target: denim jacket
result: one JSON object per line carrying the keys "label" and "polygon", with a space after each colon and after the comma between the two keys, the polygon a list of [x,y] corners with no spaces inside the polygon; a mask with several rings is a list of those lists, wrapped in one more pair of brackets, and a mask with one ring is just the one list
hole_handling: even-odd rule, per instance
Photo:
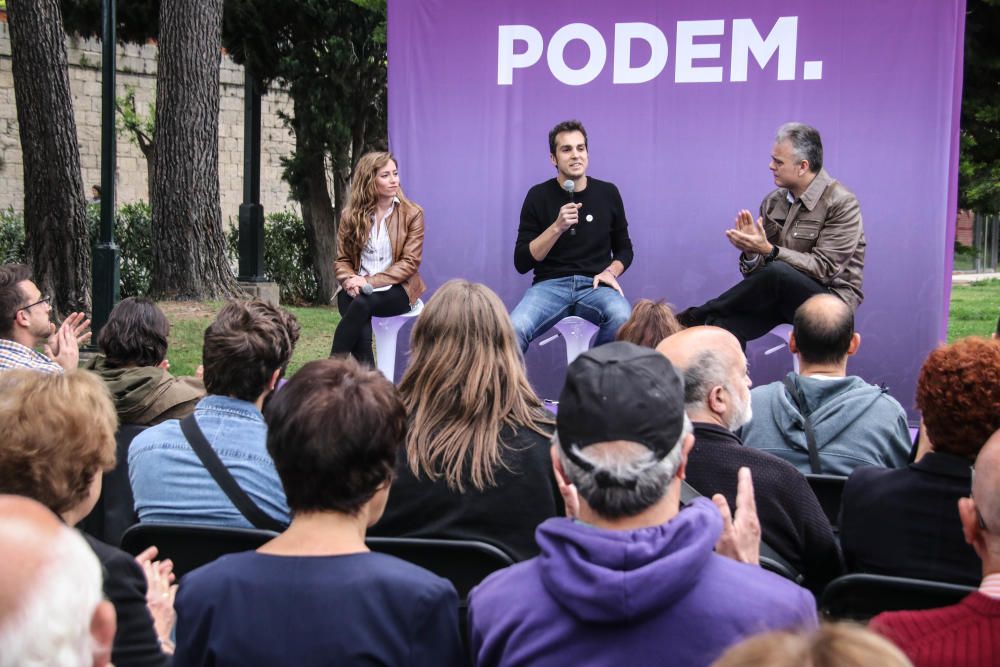
{"label": "denim jacket", "polygon": [[[203,465],[183,434],[178,420],[169,420],[145,430],[132,440],[128,455],[129,476],[134,496],[135,508],[141,522],[166,522],[252,528],[248,520],[239,512]],[[283,489],[271,458],[266,449],[267,428],[261,413],[254,404],[226,396],[210,395],[199,401],[194,413],[197,423],[226,468],[258,507],[277,520],[288,524],[290,516]]]}

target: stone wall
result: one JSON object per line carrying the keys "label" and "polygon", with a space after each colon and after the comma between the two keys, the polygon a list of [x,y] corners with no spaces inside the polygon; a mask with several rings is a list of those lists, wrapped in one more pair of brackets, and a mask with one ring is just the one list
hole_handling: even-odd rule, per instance
{"label": "stone wall", "polygon": [[[84,185],[89,199],[91,186],[100,183],[101,79],[101,44],[98,40],[67,38],[67,50]],[[224,222],[237,220],[243,185],[243,69],[223,54],[220,73],[219,166],[221,209]],[[9,32],[5,14],[0,11],[0,210],[10,206],[19,211],[23,209],[22,161],[14,93]],[[262,99],[261,158],[261,199],[265,213],[298,207],[290,198],[287,185],[281,178],[281,158],[294,152],[294,138],[278,116],[279,111],[291,112],[291,101],[280,91],[272,91]],[[118,46],[116,84],[119,96],[124,95],[128,86],[134,88],[137,108],[144,116],[155,99],[157,47],[151,44]],[[148,200],[147,165],[143,154],[126,133],[119,133],[117,147],[117,201],[119,205],[138,200]]]}

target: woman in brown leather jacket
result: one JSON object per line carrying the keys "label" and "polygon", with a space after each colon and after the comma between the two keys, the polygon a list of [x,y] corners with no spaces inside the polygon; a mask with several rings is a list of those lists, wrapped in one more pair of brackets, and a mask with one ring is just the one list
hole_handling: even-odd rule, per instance
{"label": "woman in brown leather jacket", "polygon": [[342,318],[334,334],[331,355],[349,353],[362,362],[373,366],[371,316],[387,317],[406,313],[427,288],[418,273],[423,248],[424,224],[422,208],[407,199],[400,188],[396,160],[389,152],[371,152],[362,156],[355,168],[347,203],[342,214],[338,234],[338,256],[334,265],[335,277],[341,285],[336,299]]}

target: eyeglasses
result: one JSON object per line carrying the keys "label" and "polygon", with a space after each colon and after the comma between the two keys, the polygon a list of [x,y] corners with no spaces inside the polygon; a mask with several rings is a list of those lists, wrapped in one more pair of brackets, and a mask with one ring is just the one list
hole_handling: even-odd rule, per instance
{"label": "eyeglasses", "polygon": [[[979,527],[983,532],[991,532],[987,526],[977,505],[975,509]],[[974,486],[975,470],[975,466],[970,466],[971,481],[970,483],[973,488]],[[973,499],[972,489],[970,487],[970,499]]]}
{"label": "eyeglasses", "polygon": [[35,306],[42,304],[50,304],[52,297],[47,294],[37,301],[28,305],[22,307],[18,310],[27,310]]}

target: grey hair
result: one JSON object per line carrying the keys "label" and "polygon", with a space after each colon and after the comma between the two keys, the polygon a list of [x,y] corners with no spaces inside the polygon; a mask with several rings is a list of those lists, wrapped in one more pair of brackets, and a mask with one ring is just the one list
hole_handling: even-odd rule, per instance
{"label": "grey hair", "polygon": [[[660,460],[645,446],[634,442],[608,442],[591,444],[583,450],[576,449],[574,453],[592,466],[592,470],[586,471],[569,459],[559,444],[558,435],[553,435],[553,442],[556,446],[565,475],[570,482],[575,485],[579,494],[598,515],[610,519],[634,516],[654,505],[665,495],[683,460],[683,440],[694,430],[691,421],[685,413],[682,431],[675,445],[667,456]],[[603,478],[627,482],[627,484],[608,484]]]}
{"label": "grey hair", "polygon": [[806,160],[809,164],[809,168],[812,173],[818,173],[823,167],[823,147],[819,131],[808,125],[796,122],[789,122],[784,124],[778,129],[775,142],[780,143],[787,140],[792,145],[793,151],[797,160]]}
{"label": "grey hair", "polygon": [[727,386],[729,370],[725,359],[717,352],[713,350],[705,350],[694,357],[688,367],[683,368],[683,375],[685,394],[685,405],[688,409],[703,406],[711,390],[716,386]]}

